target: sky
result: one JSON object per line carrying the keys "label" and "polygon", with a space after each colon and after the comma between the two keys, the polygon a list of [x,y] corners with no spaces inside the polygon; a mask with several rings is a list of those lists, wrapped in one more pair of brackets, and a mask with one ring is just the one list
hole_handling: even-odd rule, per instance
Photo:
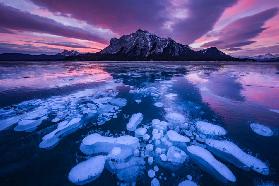
{"label": "sky", "polygon": [[97,0],[0,0],[0,53],[7,53],[15,52],[35,54],[54,54],[65,50],[76,50],[83,53],[100,51],[108,45],[111,38],[120,36],[134,32],[138,29],[143,29],[162,37],[170,37],[180,43],[188,45],[196,50],[214,46],[229,54],[236,56],[251,56],[268,53],[279,54],[279,0]]}

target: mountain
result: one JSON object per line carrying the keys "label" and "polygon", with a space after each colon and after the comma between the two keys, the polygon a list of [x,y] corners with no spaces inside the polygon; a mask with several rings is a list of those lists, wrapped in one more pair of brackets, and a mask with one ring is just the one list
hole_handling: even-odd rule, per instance
{"label": "mountain", "polygon": [[77,56],[81,54],[77,51],[73,50],[64,50],[60,53],[59,53],[55,55],[59,55],[67,57],[72,56]]}
{"label": "mountain", "polygon": [[118,39],[113,37],[110,41],[110,45],[98,53],[97,54],[97,58],[101,59],[110,60],[179,60],[183,61],[196,60],[211,60],[215,61],[224,60],[226,61],[231,60],[236,60],[236,59],[222,52],[215,47],[210,48],[198,51],[192,50],[188,45],[184,45],[176,42],[170,38],[161,38],[155,35],[145,31],[139,29],[136,32],[129,35],[124,35]]}
{"label": "mountain", "polygon": [[51,61],[60,60],[64,60],[68,57],[71,57],[80,55],[81,54],[76,51],[72,50],[71,51],[65,50],[60,53],[53,55],[48,55],[44,54],[36,55],[27,54],[17,53],[6,53],[0,54],[0,61]]}
{"label": "mountain", "polygon": [[170,38],[162,38],[155,35],[146,31],[140,29],[133,33],[128,35],[124,35],[119,38],[112,38],[109,45],[105,48],[99,52],[95,53],[91,53],[81,54],[76,51],[72,50],[71,51],[65,50],[62,52],[55,55],[39,55],[21,54],[15,53],[7,54],[0,54],[0,62],[5,60],[10,61],[22,60],[26,61],[39,60],[81,60],[104,61],[108,60],[117,61],[235,61],[240,59],[230,56],[217,49],[216,47],[213,47],[197,51],[192,50],[188,45],[184,45],[177,42]]}
{"label": "mountain", "polygon": [[260,55],[259,55],[251,57],[250,58],[255,60],[258,61],[274,62],[277,61],[278,63],[279,59],[279,54],[275,54],[267,53],[268,54]]}

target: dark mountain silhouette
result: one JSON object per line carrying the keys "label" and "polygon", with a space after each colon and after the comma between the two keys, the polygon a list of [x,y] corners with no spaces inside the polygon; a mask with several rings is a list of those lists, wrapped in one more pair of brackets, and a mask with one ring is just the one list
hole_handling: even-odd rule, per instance
{"label": "dark mountain silhouette", "polygon": [[159,37],[154,34],[139,29],[134,33],[128,35],[124,35],[119,38],[112,38],[109,45],[101,51],[96,53],[92,53],[80,54],[76,51],[64,51],[55,55],[35,55],[14,53],[10,53],[0,54],[0,60],[14,61],[19,60],[29,61],[32,60],[36,61],[39,60],[82,60],[103,61],[107,60],[118,61],[235,61],[239,59],[226,54],[214,47],[209,48],[198,51],[192,50],[188,45],[184,45],[177,42],[170,38],[163,38]]}

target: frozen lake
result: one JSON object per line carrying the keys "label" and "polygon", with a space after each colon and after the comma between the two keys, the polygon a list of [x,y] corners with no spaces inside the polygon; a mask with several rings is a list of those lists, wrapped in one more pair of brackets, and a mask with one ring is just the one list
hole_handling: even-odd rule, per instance
{"label": "frozen lake", "polygon": [[257,65],[250,64],[236,65],[206,64],[198,65],[189,63],[167,62],[160,63],[144,62],[127,63],[97,62],[14,62],[8,63],[0,62],[0,185],[44,186],[85,184],[90,185],[151,185],[254,185],[279,184],[279,139],[278,135],[279,121],[279,64]]}

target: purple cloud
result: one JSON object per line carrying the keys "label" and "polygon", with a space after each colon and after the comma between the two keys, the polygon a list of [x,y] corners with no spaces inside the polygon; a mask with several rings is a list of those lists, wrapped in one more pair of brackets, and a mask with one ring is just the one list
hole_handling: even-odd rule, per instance
{"label": "purple cloud", "polygon": [[36,41],[32,43],[44,44],[54,46],[63,47],[67,47],[79,49],[83,48],[84,49],[90,49],[101,50],[100,48],[92,47],[87,46],[82,44],[70,42],[56,42],[40,41]]}
{"label": "purple cloud", "polygon": [[218,40],[215,40],[207,43],[202,46],[204,47],[215,46],[224,49],[231,49],[238,48],[244,46],[249,45],[255,42],[257,42],[252,40],[252,39],[257,36],[265,30],[268,28],[263,27],[266,21],[275,16],[278,12],[278,8],[273,8],[266,10],[251,16],[248,16],[237,20],[228,25],[220,31]]}
{"label": "purple cloud", "polygon": [[62,49],[58,48],[40,47],[31,45],[32,44],[27,44],[21,45],[9,43],[0,43],[0,54],[5,53],[18,53],[35,54],[55,54],[62,51],[60,50]]}
{"label": "purple cloud", "polygon": [[81,39],[86,40],[96,41],[98,42],[105,43],[106,41],[105,39],[101,38],[95,34],[75,27],[66,26],[55,21],[44,17],[42,17],[25,12],[19,10],[8,6],[6,6],[0,3],[0,28],[7,30],[29,31],[33,32],[46,33],[65,37]]}
{"label": "purple cloud", "polygon": [[[177,40],[188,44],[193,42],[196,39],[211,30],[216,22],[223,13],[225,9],[235,4],[237,0],[206,0],[194,0],[188,1],[178,0],[174,1],[166,0],[155,1],[145,0],[119,0],[115,1],[107,0],[83,0],[80,4],[75,0],[61,0],[57,1],[51,0],[31,0],[38,5],[44,7],[53,12],[67,16],[68,15],[77,19],[85,21],[89,24],[112,30],[112,31],[121,35],[132,32],[140,28],[164,36],[172,37]],[[165,29],[166,24],[170,24],[171,29]]]}

